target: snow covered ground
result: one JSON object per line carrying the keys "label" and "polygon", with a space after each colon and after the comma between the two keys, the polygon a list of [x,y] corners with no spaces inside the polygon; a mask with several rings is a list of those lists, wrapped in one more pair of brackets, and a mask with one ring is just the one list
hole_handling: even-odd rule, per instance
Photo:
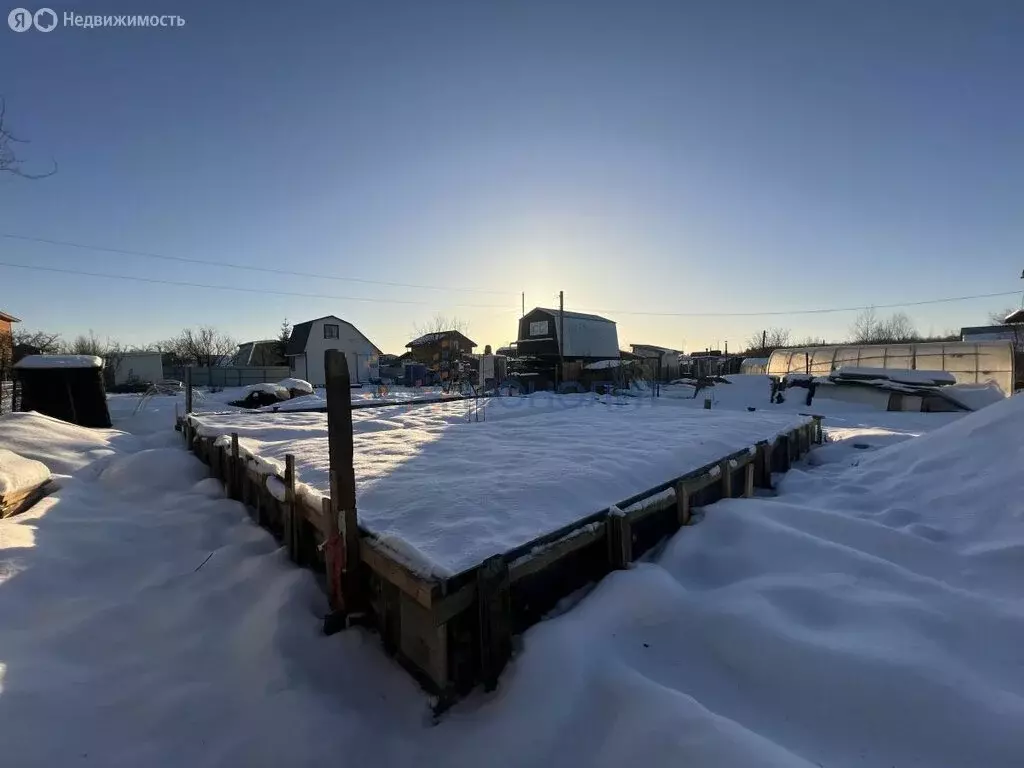
{"label": "snow covered ground", "polygon": [[[607,577],[571,610],[526,632],[496,694],[474,694],[434,725],[422,691],[381,652],[376,636],[357,628],[326,639],[318,631],[326,603],[311,574],[291,566],[270,536],[252,524],[239,503],[228,501],[170,429],[173,404],[134,415],[111,399],[115,425],[136,431],[82,430],[28,414],[0,417],[0,445],[49,465],[61,489],[30,512],[0,523],[0,748],[4,765],[200,766],[349,764],[507,768],[533,766],[901,766],[1018,766],[1024,750],[1024,604],[1019,587],[1024,580],[1024,398],[1009,399],[971,415],[879,413],[836,403],[827,420],[853,437],[818,450],[818,466],[796,467],[782,480],[779,496],[719,502],[671,540],[656,559]],[[744,386],[717,389],[715,408],[746,408]]]}

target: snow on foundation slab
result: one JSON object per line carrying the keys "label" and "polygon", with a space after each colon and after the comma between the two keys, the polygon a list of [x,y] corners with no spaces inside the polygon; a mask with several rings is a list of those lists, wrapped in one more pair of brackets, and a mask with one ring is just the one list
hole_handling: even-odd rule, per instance
{"label": "snow on foundation slab", "polygon": [[14,452],[4,448],[0,448],[0,496],[19,494],[32,489],[47,481],[50,477],[50,470],[41,462],[31,459],[27,459]]}
{"label": "snow on foundation slab", "polygon": [[[674,406],[628,405],[616,409],[590,398],[576,407],[520,413],[517,417],[465,424],[464,417],[448,422],[419,413],[411,424],[364,417],[354,423],[355,468],[360,525],[387,539],[401,541],[409,551],[419,554],[432,573],[458,572],[494,555],[521,545],[625,499],[806,423],[809,418],[788,414],[693,410]],[[283,467],[285,454],[295,454],[298,479],[316,493],[329,491],[329,458],[325,414],[249,416],[222,414],[214,421],[199,417],[199,434],[240,433],[240,444],[250,453]]]}
{"label": "snow on foundation slab", "polygon": [[99,357],[88,355],[30,355],[23,358],[14,365],[14,369],[38,369],[61,368],[102,368],[103,360]]}

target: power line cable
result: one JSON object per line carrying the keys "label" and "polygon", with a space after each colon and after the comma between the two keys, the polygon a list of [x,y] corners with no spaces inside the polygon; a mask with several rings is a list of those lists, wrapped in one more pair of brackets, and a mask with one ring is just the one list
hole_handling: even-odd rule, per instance
{"label": "power line cable", "polygon": [[957,302],[978,299],[1012,296],[1019,296],[1022,291],[1010,291],[914,301],[910,301],[887,304],[874,304],[844,307],[746,312],[694,312],[690,313],[637,311],[595,308],[582,308],[578,310],[593,313],[601,312],[606,314],[669,317],[751,317],[838,313],[876,309],[898,308]]}
{"label": "power line cable", "polygon": [[92,245],[68,241],[26,236],[9,233],[0,233],[0,238],[74,248],[122,255],[135,256],[184,263],[266,273],[279,275],[296,276],[382,286],[501,295],[512,295],[505,291],[449,286],[439,286],[375,280],[258,266],[162,254],[151,252]]}
{"label": "power line cable", "polygon": [[[358,297],[267,289],[213,284],[140,277],[43,266],[18,264],[0,261],[1,267],[94,277],[185,287],[234,291],[239,292],[338,300],[390,304],[421,305],[432,306],[433,302],[423,301]],[[509,307],[497,305],[461,304],[446,304],[446,306],[511,311]]]}
{"label": "power line cable", "polygon": [[[746,312],[661,312],[595,308],[582,308],[578,311],[616,315],[667,317],[752,317],[839,313],[857,311],[929,305],[1020,295],[1020,291],[1009,291],[893,303],[827,308],[758,311]],[[18,264],[0,261],[0,267],[131,281],[146,283],[260,294],[266,294],[374,303],[430,306],[432,302],[425,301],[358,297],[212,284],[151,278],[33,265]],[[454,307],[510,311],[517,309],[499,305],[465,304],[449,304]]]}

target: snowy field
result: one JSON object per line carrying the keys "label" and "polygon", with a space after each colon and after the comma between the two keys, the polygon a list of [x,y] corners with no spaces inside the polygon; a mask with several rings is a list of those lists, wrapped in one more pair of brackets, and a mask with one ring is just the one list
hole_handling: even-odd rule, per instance
{"label": "snowy field", "polygon": [[[1024,599],[1019,586],[1024,582],[1024,399],[1012,398],[970,415],[886,413],[818,401],[835,440],[784,476],[777,496],[719,502],[671,540],[655,559],[608,576],[570,610],[527,631],[495,694],[475,693],[433,725],[425,696],[407,674],[385,656],[375,635],[357,628],[326,639],[319,632],[326,601],[309,572],[293,567],[271,536],[252,523],[239,503],[227,500],[171,429],[175,398],[164,398],[133,417],[134,402],[110,399],[116,430],[85,430],[26,413],[0,417],[0,445],[48,465],[61,489],[31,511],[0,523],[0,754],[10,766],[264,766],[362,763],[391,767],[673,766],[1018,767],[1024,750]],[[771,407],[753,380],[716,388],[714,410],[776,409],[792,417],[805,409],[793,402]],[[673,406],[701,408],[703,397]]]}

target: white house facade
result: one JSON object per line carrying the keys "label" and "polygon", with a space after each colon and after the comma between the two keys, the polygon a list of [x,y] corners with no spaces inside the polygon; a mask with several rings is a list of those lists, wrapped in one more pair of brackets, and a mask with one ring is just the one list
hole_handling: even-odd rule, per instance
{"label": "white house facade", "polygon": [[324,364],[324,353],[328,350],[339,350],[345,353],[352,383],[360,385],[378,377],[378,361],[381,351],[364,335],[350,323],[335,316],[325,316],[293,326],[287,347],[286,356],[293,376],[310,382],[315,386],[324,386],[326,379]]}

